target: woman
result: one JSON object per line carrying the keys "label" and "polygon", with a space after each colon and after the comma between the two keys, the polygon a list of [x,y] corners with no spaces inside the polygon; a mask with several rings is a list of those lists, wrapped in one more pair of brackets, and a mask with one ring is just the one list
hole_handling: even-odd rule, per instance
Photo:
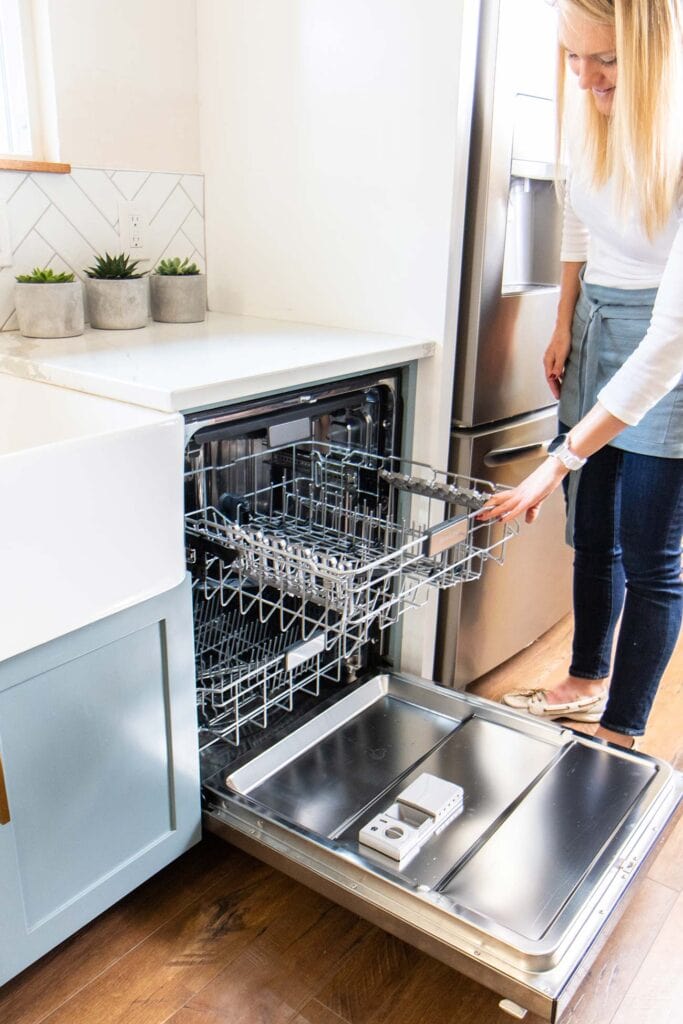
{"label": "woman", "polygon": [[[574,572],[575,629],[571,664],[566,678],[551,690],[520,691],[503,696],[506,703],[542,717],[601,722],[596,736],[630,748],[644,731],[655,693],[678,638],[683,604],[680,564],[683,511],[683,233],[681,210],[681,91],[679,74],[681,31],[679,0],[558,0],[560,53],[583,93],[577,141],[569,139],[570,176],[566,188],[560,295],[556,326],[543,360],[546,376],[559,405],[560,432],[542,465],[516,488],[490,498],[480,518],[536,517],[543,500],[563,482],[568,499],[569,531],[575,549]],[[564,73],[560,77],[558,122],[563,121]],[[613,636],[622,615],[609,683]]]}

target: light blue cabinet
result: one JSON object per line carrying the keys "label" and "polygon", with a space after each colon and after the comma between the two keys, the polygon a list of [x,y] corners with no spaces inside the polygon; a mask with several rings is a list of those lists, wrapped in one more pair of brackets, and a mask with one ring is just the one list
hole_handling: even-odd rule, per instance
{"label": "light blue cabinet", "polygon": [[177,588],[0,664],[0,776],[0,985],[166,865],[200,838],[200,806],[190,588],[188,579]]}

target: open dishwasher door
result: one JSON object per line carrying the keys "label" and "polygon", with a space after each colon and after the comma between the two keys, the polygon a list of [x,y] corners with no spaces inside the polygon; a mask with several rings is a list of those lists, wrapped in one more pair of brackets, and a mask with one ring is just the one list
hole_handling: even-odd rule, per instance
{"label": "open dishwasher door", "polygon": [[551,1022],[563,1012],[616,919],[619,905],[679,802],[680,783],[671,766],[646,756],[626,752],[469,695],[400,675],[380,675],[327,704],[318,705],[305,723],[273,740],[273,734],[204,782],[205,825],[234,844]]}

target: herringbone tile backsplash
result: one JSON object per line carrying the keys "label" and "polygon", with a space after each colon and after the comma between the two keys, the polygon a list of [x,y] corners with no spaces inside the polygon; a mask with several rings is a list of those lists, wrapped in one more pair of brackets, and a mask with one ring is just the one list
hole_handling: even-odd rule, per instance
{"label": "herringbone tile backsplash", "polygon": [[161,258],[169,256],[190,256],[205,272],[204,211],[204,180],[202,175],[190,174],[73,168],[70,174],[0,171],[0,199],[7,202],[14,265],[0,269],[0,330],[16,330],[18,326],[14,310],[15,276],[39,266],[51,266],[56,272],[68,270],[85,279],[84,268],[91,265],[94,253],[120,252],[122,248],[119,232],[119,202],[133,202],[147,220],[146,259],[140,267],[151,270]]}

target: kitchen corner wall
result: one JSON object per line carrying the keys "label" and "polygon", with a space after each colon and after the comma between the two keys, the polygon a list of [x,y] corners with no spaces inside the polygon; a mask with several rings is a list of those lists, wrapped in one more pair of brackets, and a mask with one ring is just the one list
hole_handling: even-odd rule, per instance
{"label": "kitchen corner wall", "polygon": [[208,283],[210,308],[224,312],[405,335],[443,343],[449,286],[457,292],[460,238],[453,236],[453,211],[465,189],[464,176],[453,183],[467,148],[469,116],[461,83],[463,66],[474,62],[478,2],[455,3],[449,0],[252,0],[201,0],[197,7],[201,165],[207,185],[207,252],[216,271]]}
{"label": "kitchen corner wall", "polygon": [[69,175],[0,171],[0,200],[7,203],[14,265],[0,269],[0,331],[17,330],[14,308],[15,275],[29,271],[36,266],[50,266],[56,271],[72,271],[83,280],[85,267],[90,266],[95,253],[120,252],[122,248],[119,232],[119,202],[134,202],[148,222],[146,252],[148,257],[141,266],[151,270],[161,258],[174,255],[190,257],[205,271],[204,208],[204,180],[203,175],[104,169],[74,168]]}

